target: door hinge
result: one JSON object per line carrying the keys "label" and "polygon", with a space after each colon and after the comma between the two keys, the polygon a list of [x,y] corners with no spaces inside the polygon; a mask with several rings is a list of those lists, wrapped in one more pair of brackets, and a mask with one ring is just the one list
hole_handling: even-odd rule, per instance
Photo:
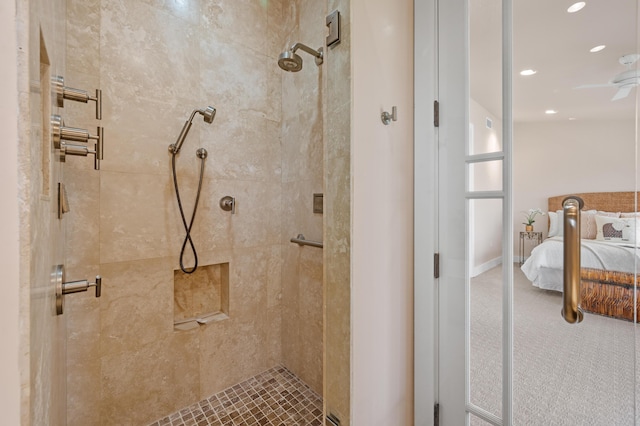
{"label": "door hinge", "polygon": [[436,100],[434,100],[434,125],[435,127],[439,127],[439,102]]}
{"label": "door hinge", "polygon": [[434,426],[439,426],[439,405],[437,402],[434,407]]}
{"label": "door hinge", "polygon": [[440,258],[439,253],[434,253],[434,278],[439,278],[440,274]]}

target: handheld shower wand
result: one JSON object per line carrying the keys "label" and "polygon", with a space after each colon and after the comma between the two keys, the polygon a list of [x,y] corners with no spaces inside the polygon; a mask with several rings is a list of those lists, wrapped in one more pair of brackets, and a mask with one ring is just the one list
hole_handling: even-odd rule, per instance
{"label": "handheld shower wand", "polygon": [[[195,203],[190,222],[187,224],[180,196],[178,185],[176,169],[176,157],[182,146],[190,129],[196,112],[202,115],[206,123],[212,123],[216,113],[216,109],[210,106],[203,109],[196,109],[192,112],[190,117],[185,123],[178,137],[177,141],[173,144],[169,145],[169,151],[172,155],[172,166],[173,180],[178,204],[182,220],[186,233],[182,246],[179,260],[181,269],[184,273],[191,274],[197,269],[198,263],[197,253],[192,239],[190,234],[194,221],[200,196],[203,181],[205,160],[207,156],[207,152],[205,148],[200,148],[196,151],[196,155],[201,161],[199,181]],[[183,260],[187,243],[189,243],[194,256],[194,266],[191,268],[185,268]]]}
{"label": "handheld shower wand", "polygon": [[169,152],[174,154],[178,154],[182,146],[191,127],[194,118],[196,113],[203,115],[204,121],[209,124],[212,123],[216,113],[216,109],[211,106],[207,106],[204,110],[200,109],[196,109],[192,112],[190,117],[185,123],[175,143],[170,145],[169,146]]}

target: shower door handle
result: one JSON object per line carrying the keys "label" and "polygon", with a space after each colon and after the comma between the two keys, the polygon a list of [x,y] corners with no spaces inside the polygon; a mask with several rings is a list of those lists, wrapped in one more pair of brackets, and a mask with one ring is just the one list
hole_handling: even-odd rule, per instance
{"label": "shower door handle", "polygon": [[583,319],[583,313],[580,307],[580,270],[581,258],[580,211],[584,205],[583,199],[571,195],[563,200],[563,224],[564,228],[563,249],[563,300],[562,317],[569,323],[580,323]]}

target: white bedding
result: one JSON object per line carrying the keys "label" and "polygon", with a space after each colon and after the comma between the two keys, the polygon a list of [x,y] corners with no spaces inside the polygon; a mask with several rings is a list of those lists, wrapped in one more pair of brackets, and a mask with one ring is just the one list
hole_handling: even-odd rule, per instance
{"label": "white bedding", "polygon": [[[563,291],[563,276],[562,272],[563,264],[563,242],[562,237],[553,237],[547,239],[532,250],[531,255],[522,266],[521,269],[534,286],[544,289],[559,291]],[[637,271],[640,258],[638,255],[640,251],[638,247],[622,242],[618,242],[582,239],[581,267],[585,268],[602,269],[625,272],[632,272]]]}

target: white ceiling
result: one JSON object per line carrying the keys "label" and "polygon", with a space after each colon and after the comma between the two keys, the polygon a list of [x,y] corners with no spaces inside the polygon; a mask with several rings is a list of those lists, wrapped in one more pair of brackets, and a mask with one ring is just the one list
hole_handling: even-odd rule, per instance
{"label": "white ceiling", "polygon": [[[513,0],[513,109],[514,121],[537,121],[568,120],[571,116],[577,120],[612,119],[634,119],[637,87],[627,98],[612,102],[611,99],[618,90],[614,87],[575,89],[579,85],[607,83],[617,74],[627,69],[618,62],[619,57],[637,51],[636,28],[637,17],[636,2],[631,0],[586,0],[587,6],[577,13],[569,14],[566,10],[576,0]],[[501,117],[501,0],[470,0],[470,65],[471,69],[470,84],[471,96],[496,116]],[[519,71],[527,68],[537,69],[538,74],[528,77],[519,76]],[[589,49],[601,43],[607,46],[603,51],[590,54]],[[558,110],[556,115],[545,115],[547,109]]]}

